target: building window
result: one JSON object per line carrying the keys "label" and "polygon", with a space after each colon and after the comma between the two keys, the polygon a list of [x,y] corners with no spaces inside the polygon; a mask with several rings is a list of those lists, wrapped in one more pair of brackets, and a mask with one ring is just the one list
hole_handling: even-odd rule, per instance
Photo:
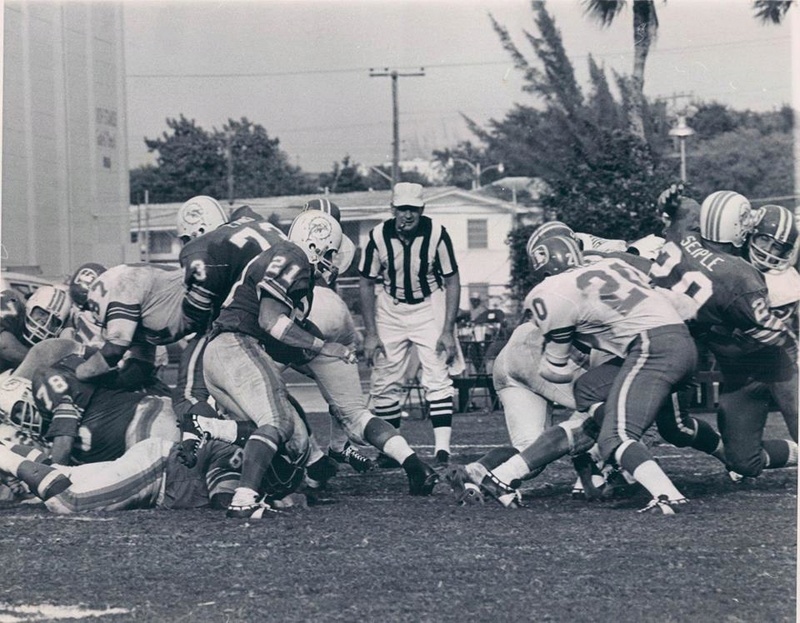
{"label": "building window", "polygon": [[467,219],[467,241],[468,249],[484,249],[488,248],[488,223],[486,219]]}

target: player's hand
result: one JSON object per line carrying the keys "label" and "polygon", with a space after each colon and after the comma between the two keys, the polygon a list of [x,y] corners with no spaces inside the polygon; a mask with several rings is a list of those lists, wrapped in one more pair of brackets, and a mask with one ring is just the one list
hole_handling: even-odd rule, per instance
{"label": "player's hand", "polygon": [[658,208],[661,212],[665,212],[672,219],[680,205],[680,199],[685,189],[685,185],[682,183],[673,184],[659,194],[657,201]]}
{"label": "player's hand", "polygon": [[195,436],[191,437],[187,436],[181,441],[177,456],[179,462],[189,468],[193,468],[197,462],[197,451],[201,440]]}
{"label": "player's hand", "polygon": [[341,344],[333,342],[325,342],[319,354],[319,355],[337,358],[347,363],[352,364],[356,363],[357,361],[355,350]]}
{"label": "player's hand", "polygon": [[378,335],[367,335],[364,340],[363,349],[367,364],[372,366],[379,353],[382,353],[385,358],[386,354],[385,348]]}
{"label": "player's hand", "polygon": [[446,364],[449,365],[453,362],[456,356],[456,350],[455,339],[452,333],[445,331],[440,336],[436,344],[436,354],[444,352],[446,356]]}

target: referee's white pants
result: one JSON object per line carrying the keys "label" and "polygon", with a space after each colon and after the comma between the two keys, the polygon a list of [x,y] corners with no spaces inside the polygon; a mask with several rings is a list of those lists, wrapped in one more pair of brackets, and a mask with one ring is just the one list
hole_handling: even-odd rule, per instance
{"label": "referee's white pants", "polygon": [[449,374],[445,353],[436,353],[436,344],[442,332],[446,312],[445,305],[445,292],[441,289],[436,291],[422,303],[414,305],[394,301],[384,290],[378,290],[375,311],[377,333],[386,351],[386,357],[380,355],[376,358],[372,372],[370,392],[374,406],[389,406],[402,400],[402,388],[406,375],[411,347],[415,345],[421,368],[420,381],[426,392],[426,400],[430,402],[453,397],[453,384]]}

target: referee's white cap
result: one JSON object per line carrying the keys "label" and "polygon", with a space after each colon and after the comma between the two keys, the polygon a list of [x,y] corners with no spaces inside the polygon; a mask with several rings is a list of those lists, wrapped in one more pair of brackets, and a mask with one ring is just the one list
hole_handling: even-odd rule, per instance
{"label": "referee's white cap", "polygon": [[423,189],[422,185],[415,183],[401,182],[394,185],[392,200],[392,207],[401,207],[406,206],[424,208]]}

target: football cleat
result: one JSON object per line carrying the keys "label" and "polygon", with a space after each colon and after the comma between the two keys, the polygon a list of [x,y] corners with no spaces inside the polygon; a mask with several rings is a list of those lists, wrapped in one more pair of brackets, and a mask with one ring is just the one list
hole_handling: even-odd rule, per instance
{"label": "football cleat", "polygon": [[450,457],[450,453],[443,449],[439,449],[435,454],[435,460],[438,466],[445,466],[449,464]]}
{"label": "football cleat", "polygon": [[487,493],[507,508],[520,508],[524,506],[522,502],[522,496],[518,489],[502,482],[488,470],[486,474],[481,481],[480,488],[483,493]]}
{"label": "football cleat", "polygon": [[243,519],[257,519],[273,517],[279,513],[261,497],[246,489],[237,489],[234,494],[233,498],[227,509],[226,514],[226,518]]}
{"label": "football cleat", "polygon": [[375,462],[362,454],[347,441],[344,448],[341,452],[336,451],[331,448],[328,449],[328,456],[339,464],[349,464],[356,472],[363,473],[371,471],[376,468]]}
{"label": "football cleat", "polygon": [[484,505],[485,499],[479,486],[472,481],[466,467],[462,465],[456,465],[447,470],[445,477],[452,490],[455,500],[458,505]]}
{"label": "football cleat", "polygon": [[438,481],[439,477],[433,468],[426,463],[421,462],[423,467],[422,471],[408,474],[409,486],[409,493],[413,496],[427,496],[431,494]]}
{"label": "football cleat", "polygon": [[256,519],[273,518],[281,513],[265,501],[261,500],[254,503],[242,505],[230,504],[226,512],[226,517],[236,519]]}
{"label": "football cleat", "polygon": [[688,504],[688,499],[682,498],[671,500],[667,496],[662,494],[657,497],[652,499],[644,508],[638,510],[637,513],[642,513],[666,515],[674,515],[678,513],[681,506]]}

